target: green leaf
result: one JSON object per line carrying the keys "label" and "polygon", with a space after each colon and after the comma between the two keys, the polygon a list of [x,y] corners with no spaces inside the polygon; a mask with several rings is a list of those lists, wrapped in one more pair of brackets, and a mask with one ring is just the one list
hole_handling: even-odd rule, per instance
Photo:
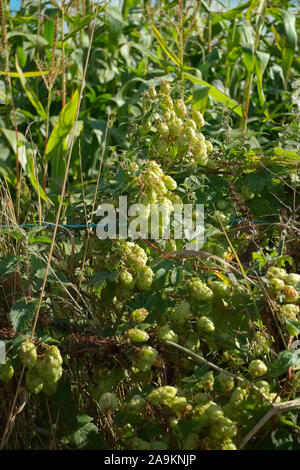
{"label": "green leaf", "polygon": [[72,98],[65,106],[62,110],[59,117],[58,121],[53,130],[48,141],[46,150],[45,155],[48,156],[53,150],[62,145],[64,140],[72,130],[75,120],[77,112],[79,101],[79,93],[77,89]]}
{"label": "green leaf", "polygon": [[253,54],[253,45],[248,43],[244,43],[242,46],[242,53],[245,65],[249,74],[253,71],[255,62],[255,57]]}
{"label": "green leaf", "polygon": [[9,314],[10,320],[13,328],[15,332],[20,333],[26,333],[30,328],[35,314],[36,308],[36,301],[31,301],[26,303],[25,300],[18,300],[13,306]]}
{"label": "green leaf", "polygon": [[122,33],[123,27],[123,20],[121,12],[119,8],[115,6],[108,6],[106,9],[108,24],[108,45],[110,49],[114,50],[117,44]]}
{"label": "green leaf", "polygon": [[0,128],[14,152],[16,155],[17,151],[17,148],[20,143],[26,142],[26,139],[23,133],[18,132],[18,142],[16,136],[16,132],[13,130],[8,129],[4,128]]}
{"label": "green leaf", "polygon": [[186,72],[184,72],[184,74],[185,78],[189,80],[193,83],[198,83],[205,86],[206,87],[208,87],[208,95],[219,102],[223,103],[227,106],[234,112],[238,115],[242,117],[243,115],[241,106],[239,104],[229,97],[224,93],[219,90],[212,85],[203,80],[196,77]]}
{"label": "green leaf", "polygon": [[285,318],[285,321],[287,330],[291,336],[298,336],[300,333],[300,322],[296,320],[292,320],[287,318]]}
{"label": "green leaf", "polygon": [[2,260],[0,264],[0,279],[5,275],[12,273],[17,271],[17,270],[19,259],[17,256],[13,255],[9,255],[2,259]]}
{"label": "green leaf", "polygon": [[292,12],[285,10],[281,10],[285,35],[285,47],[283,50],[283,60],[282,67],[285,77],[285,86],[287,83],[289,72],[297,46],[296,18]]}
{"label": "green leaf", "polygon": [[20,80],[25,92],[26,92],[28,98],[33,106],[34,107],[41,118],[46,121],[47,119],[47,115],[45,111],[43,106],[39,100],[37,96],[31,87],[27,84],[26,79],[23,74],[22,70],[19,65],[17,60],[16,58],[15,65],[16,63],[16,68],[19,74]]}
{"label": "green leaf", "polygon": [[29,175],[30,181],[37,194],[39,194],[41,199],[42,199],[52,205],[53,205],[52,201],[47,197],[43,189],[40,185],[37,179],[34,165],[35,165],[33,154],[33,153],[28,151],[27,156],[27,170]]}
{"label": "green leaf", "polygon": [[294,367],[295,368],[299,366],[300,364],[300,349],[296,350],[287,350],[283,351],[279,354],[278,359],[271,364],[268,370],[269,375],[273,377],[277,377],[285,373],[290,367]]}

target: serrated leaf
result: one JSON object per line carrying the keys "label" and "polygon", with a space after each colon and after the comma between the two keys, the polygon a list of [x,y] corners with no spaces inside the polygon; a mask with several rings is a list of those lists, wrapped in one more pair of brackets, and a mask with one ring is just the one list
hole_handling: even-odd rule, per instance
{"label": "serrated leaf", "polygon": [[283,351],[279,354],[278,359],[271,364],[268,370],[269,375],[273,377],[277,377],[283,374],[291,367],[298,367],[300,364],[300,349],[298,350],[289,350]]}
{"label": "serrated leaf", "polygon": [[27,332],[30,328],[35,314],[36,308],[36,301],[31,301],[26,303],[25,300],[18,300],[13,306],[9,314],[10,320],[13,328],[15,332],[19,333],[23,333]]}
{"label": "serrated leaf", "polygon": [[3,278],[1,277],[10,273],[15,272],[17,271],[17,267],[18,265],[19,259],[17,256],[13,255],[9,255],[2,259],[2,260],[0,264],[0,279]]}

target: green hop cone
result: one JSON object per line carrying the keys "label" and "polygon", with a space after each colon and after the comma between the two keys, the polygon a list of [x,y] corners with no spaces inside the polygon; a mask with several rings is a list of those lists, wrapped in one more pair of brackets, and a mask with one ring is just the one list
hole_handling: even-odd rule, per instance
{"label": "green hop cone", "polygon": [[196,322],[199,329],[201,331],[207,334],[213,333],[215,329],[215,328],[214,324],[212,320],[206,316],[200,316],[202,317],[198,318]]}
{"label": "green hop cone", "polygon": [[187,130],[188,128],[193,130],[196,131],[197,127],[197,126],[194,120],[190,119],[186,119],[184,123],[184,129]]}
{"label": "green hop cone", "polygon": [[14,369],[10,363],[8,362],[5,364],[0,364],[0,381],[5,383],[9,382],[12,378],[14,374]]}
{"label": "green hop cone", "polygon": [[135,285],[135,283],[134,279],[132,275],[128,270],[125,270],[121,272],[119,278],[123,286],[131,290],[133,290]]}
{"label": "green hop cone", "polygon": [[33,368],[29,370],[28,370],[25,377],[26,385],[29,391],[33,394],[39,394],[42,390],[44,385],[43,380],[39,374],[37,368]]}
{"label": "green hop cone", "polygon": [[186,116],[187,112],[185,104],[183,100],[181,99],[179,99],[174,102],[174,110],[177,116],[182,119]]}
{"label": "green hop cone", "polygon": [[163,122],[160,122],[157,127],[157,130],[160,136],[164,137],[168,137],[169,135],[169,129],[168,125]]}
{"label": "green hop cone", "polygon": [[237,431],[237,429],[236,424],[226,417],[222,417],[215,421],[214,421],[212,426],[210,430],[210,434],[212,438],[217,439],[232,438],[236,435]]}
{"label": "green hop cone", "polygon": [[54,383],[56,382],[61,378],[62,374],[62,369],[59,358],[54,357],[49,355],[45,355],[45,357],[37,362],[36,368],[40,376],[43,380],[45,382],[50,383]]}
{"label": "green hop cone", "polygon": [[171,239],[166,241],[165,250],[167,252],[173,252],[177,250],[176,240]]}
{"label": "green hop cone", "polygon": [[118,407],[118,400],[114,393],[109,392],[105,392],[107,393],[102,394],[98,402],[100,408],[103,412],[108,411],[115,411]]}
{"label": "green hop cone", "polygon": [[212,300],[213,296],[213,291],[205,284],[198,278],[192,278],[188,283],[189,288],[191,293],[191,297],[196,300],[203,301],[207,301]]}
{"label": "green hop cone", "polygon": [[240,407],[246,396],[246,390],[239,387],[237,387],[232,393],[230,398],[229,403],[232,408],[236,408]]}
{"label": "green hop cone", "polygon": [[285,286],[285,284],[283,280],[282,279],[273,277],[273,278],[270,279],[269,283],[270,289],[276,293],[277,293],[283,290]]}
{"label": "green hop cone", "polygon": [[168,190],[174,191],[177,187],[177,184],[175,180],[170,176],[168,175],[164,175],[163,177],[163,181]]}
{"label": "green hop cone", "polygon": [[144,342],[148,341],[149,337],[148,333],[146,331],[138,329],[139,328],[134,328],[127,331],[129,339],[133,342]]}
{"label": "green hop cone", "polygon": [[173,108],[173,101],[171,97],[169,95],[165,94],[162,93],[160,96],[162,108],[172,110]]}
{"label": "green hop cone", "polygon": [[193,110],[192,114],[192,118],[195,123],[196,123],[198,127],[203,127],[205,123],[203,116],[200,111],[194,110]]}
{"label": "green hop cone", "polygon": [[237,448],[236,446],[231,439],[226,439],[222,441],[221,446],[221,450],[237,450]]}
{"label": "green hop cone", "polygon": [[224,283],[223,282],[215,281],[209,281],[208,284],[209,288],[213,291],[215,297],[218,298],[228,298],[231,294],[231,288]]}
{"label": "green hop cone", "polygon": [[135,394],[131,399],[128,404],[128,408],[130,412],[138,413],[142,411],[144,409],[145,405],[145,400],[141,395],[137,394]]}
{"label": "green hop cone", "polygon": [[144,321],[147,317],[149,313],[147,309],[143,308],[139,308],[141,309],[137,309],[132,312],[132,321],[135,323],[140,323]]}
{"label": "green hop cone", "polygon": [[60,366],[62,365],[63,361],[61,354],[57,346],[50,346],[50,347],[47,351],[45,355],[46,357],[50,357],[53,358],[57,360]]}
{"label": "green hop cone", "polygon": [[151,287],[154,275],[154,274],[150,267],[146,266],[142,268],[137,272],[137,283],[138,287],[142,290],[149,290]]}
{"label": "green hop cone", "polygon": [[294,286],[290,285],[285,285],[287,286],[284,286],[285,301],[291,303],[297,302],[299,298],[299,294],[297,290]]}
{"label": "green hop cone", "polygon": [[251,376],[254,377],[260,377],[266,374],[268,369],[264,362],[260,360],[254,360],[250,362],[248,370]]}
{"label": "green hop cone", "polygon": [[171,401],[169,402],[169,406],[174,414],[181,412],[186,409],[187,405],[188,405],[186,397],[179,397],[175,396],[175,398]]}
{"label": "green hop cone", "polygon": [[218,377],[218,379],[223,389],[223,390],[227,392],[232,390],[234,387],[234,378],[226,373],[227,372],[221,372]]}
{"label": "green hop cone", "polygon": [[187,142],[189,142],[196,138],[195,130],[193,128],[189,127],[187,127],[187,129],[186,127],[184,131],[186,138]]}
{"label": "green hop cone", "polygon": [[163,386],[153,390],[150,393],[147,397],[147,401],[154,406],[167,406],[172,403],[177,393],[177,388],[176,388],[172,386]]}
{"label": "green hop cone", "polygon": [[196,385],[196,389],[202,389],[205,391],[211,391],[213,390],[214,382],[214,377],[212,372],[207,372],[207,373],[203,375],[197,383]]}
{"label": "green hop cone", "polygon": [[149,346],[146,346],[142,347],[138,357],[137,358],[134,362],[134,366],[141,371],[146,371],[151,369],[151,367],[155,362],[157,358],[158,354],[158,352],[153,348]]}
{"label": "green hop cone", "polygon": [[208,403],[210,399],[209,398],[209,394],[204,392],[199,392],[194,395],[194,402],[198,405],[204,405]]}
{"label": "green hop cone", "polygon": [[171,89],[172,91],[171,84],[167,81],[165,80],[161,83],[160,88],[160,92],[163,94],[170,95],[171,93]]}
{"label": "green hop cone", "polygon": [[[263,393],[267,395],[270,393],[270,386],[268,382],[264,380],[260,380],[255,382],[255,386]],[[260,394],[255,390],[254,389],[255,396],[258,398],[262,398]]]}
{"label": "green hop cone", "polygon": [[205,141],[207,152],[209,155],[213,150],[213,146],[211,142],[207,140]]}
{"label": "green hop cone", "polygon": [[219,419],[223,417],[223,412],[222,407],[213,402],[209,402],[208,405],[210,405],[206,408],[205,415],[210,421],[214,421]]}
{"label": "green hop cone", "polygon": [[181,119],[177,118],[179,119],[174,120],[169,123],[169,131],[170,135],[174,137],[180,135],[182,131],[183,127]]}
{"label": "green hop cone", "polygon": [[289,285],[295,286],[300,284],[300,275],[295,273],[291,273],[287,275],[285,279],[285,283]]}
{"label": "green hop cone", "polygon": [[284,280],[287,276],[286,270],[285,270],[281,268],[273,267],[269,268],[269,269],[267,274],[268,278],[278,278]]}
{"label": "green hop cone", "polygon": [[298,305],[292,304],[286,304],[280,307],[280,314],[283,316],[288,318],[292,320],[296,320],[300,310]]}
{"label": "green hop cone", "polygon": [[29,369],[33,368],[36,364],[37,360],[37,350],[34,344],[31,340],[28,339],[22,343],[19,350],[19,356],[22,363],[24,365]]}
{"label": "green hop cone", "polygon": [[178,338],[175,332],[173,330],[172,331],[168,325],[165,325],[160,327],[156,330],[158,340],[162,342],[167,341],[172,341],[176,343],[178,340]]}
{"label": "green hop cone", "polygon": [[148,92],[151,100],[153,100],[157,97],[157,93],[155,87],[151,84],[148,89]]}

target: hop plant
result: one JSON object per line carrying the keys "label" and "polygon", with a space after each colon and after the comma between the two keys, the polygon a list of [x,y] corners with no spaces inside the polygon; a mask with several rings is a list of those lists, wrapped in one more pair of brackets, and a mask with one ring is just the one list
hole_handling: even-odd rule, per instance
{"label": "hop plant", "polygon": [[26,385],[29,391],[33,394],[38,394],[42,391],[44,384],[43,380],[40,375],[36,367],[34,367],[27,371],[25,377]]}
{"label": "hop plant", "polygon": [[280,314],[283,316],[288,318],[292,320],[296,320],[300,310],[298,305],[292,304],[284,304],[286,305],[282,305],[280,309]]}
{"label": "hop plant", "polygon": [[171,87],[170,83],[167,81],[163,81],[160,86],[160,92],[163,94],[170,95],[171,93],[172,88]]}
{"label": "hop plant", "polygon": [[175,112],[179,118],[184,119],[187,113],[186,107],[184,101],[181,99],[177,99],[174,104],[174,108]]}
{"label": "hop plant", "polygon": [[213,423],[210,430],[210,434],[212,438],[220,440],[221,439],[228,438],[232,438],[236,435],[237,431],[237,428],[235,423],[231,421],[228,417],[220,417],[220,418],[213,422]]}
{"label": "hop plant", "polygon": [[151,287],[154,275],[154,274],[151,268],[147,266],[143,266],[137,273],[137,283],[138,287],[142,290],[149,290]]}
{"label": "hop plant", "polygon": [[260,377],[266,374],[266,373],[268,369],[264,362],[260,360],[253,360],[249,365],[249,369],[248,367],[249,372],[252,377]]}
{"label": "hop plant", "polygon": [[231,288],[224,283],[216,281],[209,281],[208,284],[209,288],[213,291],[215,298],[225,298],[223,299],[230,297],[231,293]]}
{"label": "hop plant", "polygon": [[157,98],[157,93],[155,88],[154,85],[151,84],[149,87],[148,92],[149,92],[149,96],[151,100],[155,100],[156,96]]}
{"label": "hop plant", "polygon": [[195,299],[195,300],[204,301],[208,301],[212,299],[213,297],[213,291],[205,284],[198,278],[192,278],[188,283],[189,288],[191,293],[191,297]]}
{"label": "hop plant", "polygon": [[33,368],[36,365],[37,361],[37,351],[36,347],[32,341],[28,339],[22,343],[20,347],[19,352],[20,359],[23,365],[24,365],[29,369]]}
{"label": "hop plant", "polygon": [[202,389],[205,391],[211,391],[213,390],[214,382],[214,377],[212,372],[207,372],[207,373],[203,375],[197,383],[196,386],[197,389]]}
{"label": "hop plant", "polygon": [[176,343],[178,341],[178,337],[176,333],[172,330],[170,328],[168,325],[164,325],[157,329],[157,332],[156,330],[158,340],[162,342],[167,341],[172,341]]}
{"label": "hop plant", "polygon": [[158,353],[155,349],[150,346],[145,346],[143,347],[142,347],[140,352],[138,356],[134,361],[134,366],[141,371],[144,372],[151,369],[152,365],[156,362],[158,354]]}
{"label": "hop plant", "polygon": [[282,269],[283,268],[272,267],[270,268],[269,269],[267,275],[270,278],[278,278],[284,280],[287,276],[286,270]]}
{"label": "hop plant", "polygon": [[131,412],[138,413],[142,411],[145,405],[145,400],[141,395],[137,394],[135,394],[131,399],[128,404],[128,408]]}
{"label": "hop plant", "polygon": [[43,358],[38,360],[36,367],[38,373],[43,381],[49,383],[55,383],[61,378],[62,374],[62,363],[63,361],[60,352],[56,346],[51,346],[46,352]]}
{"label": "hop plant", "polygon": [[172,386],[162,386],[164,387],[159,387],[148,394],[147,399],[149,403],[155,406],[166,406],[172,403],[177,393],[177,388]]}
{"label": "hop plant", "polygon": [[138,329],[139,328],[134,328],[127,331],[129,339],[133,342],[144,342],[148,341],[149,337],[148,333],[146,331]]}
{"label": "hop plant", "polygon": [[236,408],[240,407],[244,400],[246,396],[246,390],[241,388],[242,387],[238,387],[232,392],[229,403],[232,407]]}
{"label": "hop plant", "polygon": [[122,284],[122,285],[131,290],[133,290],[135,285],[135,283],[134,279],[132,275],[128,270],[125,270],[120,273],[120,277],[119,277]]}
{"label": "hop plant", "polygon": [[285,279],[284,279],[286,284],[291,285],[295,287],[295,286],[300,284],[300,275],[295,273],[291,273],[287,275]]}
{"label": "hop plant", "polygon": [[141,309],[137,309],[132,312],[132,321],[135,323],[140,323],[144,321],[147,317],[149,313],[147,309],[143,308],[139,308]]}
{"label": "hop plant", "polygon": [[212,320],[206,316],[201,316],[201,317],[197,319],[197,326],[199,329],[201,331],[208,334],[214,332],[215,328],[214,324]]}
{"label": "hop plant", "polygon": [[226,392],[231,391],[234,387],[234,378],[226,373],[227,372],[221,372],[218,377],[218,379],[222,387]]}
{"label": "hop plant", "polygon": [[[164,165],[168,166],[172,165],[172,158],[177,161],[181,159],[189,166],[194,167],[198,165],[214,167],[215,162],[208,159],[208,155],[213,151],[213,144],[208,140],[206,140],[204,135],[198,130],[205,125],[203,116],[200,111],[194,110],[190,113],[183,99],[172,99],[172,87],[169,82],[165,81],[161,84],[159,95],[155,95],[153,85],[150,86],[146,94],[156,102],[157,97],[161,109],[157,112],[157,108],[152,107],[155,114],[155,127],[158,137],[155,141],[153,149],[162,161]],[[151,119],[147,118],[146,123],[145,132],[152,132],[153,128],[151,123]],[[148,106],[144,110],[149,111]]]}
{"label": "hop plant", "polygon": [[203,127],[205,123],[204,120],[203,116],[200,111],[194,110],[193,110],[192,114],[192,118],[195,123],[200,127]]}
{"label": "hop plant", "polygon": [[283,289],[285,296],[285,301],[291,303],[297,302],[299,298],[299,294],[297,290],[294,286],[290,285],[285,285]]}
{"label": "hop plant", "polygon": [[10,362],[8,362],[4,364],[0,364],[0,381],[4,382],[5,383],[9,382],[12,378],[14,374],[14,369]]}
{"label": "hop plant", "polygon": [[102,394],[98,402],[100,408],[103,412],[108,411],[115,411],[118,407],[118,400],[114,393],[109,392],[105,392],[107,393]]}

